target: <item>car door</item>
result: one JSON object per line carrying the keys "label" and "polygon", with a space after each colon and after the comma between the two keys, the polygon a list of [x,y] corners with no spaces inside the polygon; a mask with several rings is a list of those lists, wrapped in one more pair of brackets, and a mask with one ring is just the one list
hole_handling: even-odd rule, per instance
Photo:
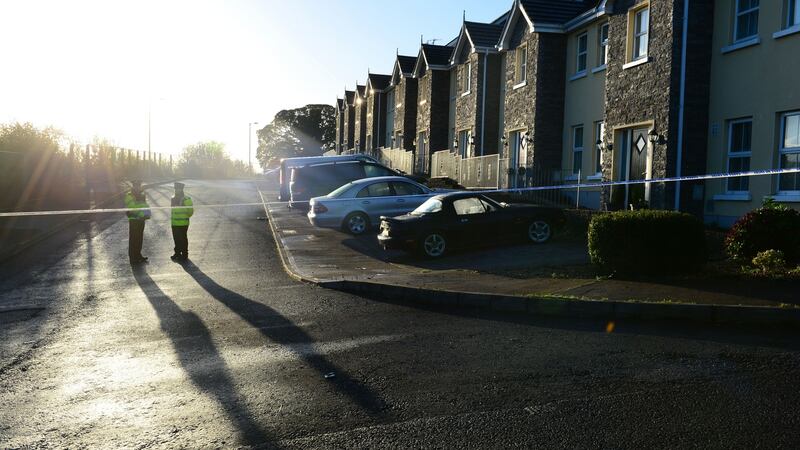
{"label": "car door", "polygon": [[368,185],[361,189],[356,196],[357,205],[362,211],[366,212],[373,224],[377,224],[379,220],[380,216],[393,216],[394,200],[393,192],[388,182],[376,182]]}
{"label": "car door", "polygon": [[486,233],[490,219],[483,202],[476,196],[470,196],[457,199],[453,201],[453,208],[455,215],[455,222],[452,227],[454,236],[460,244],[469,246],[482,244],[486,242],[488,237]]}
{"label": "car door", "polygon": [[427,200],[430,196],[421,187],[409,182],[399,181],[394,181],[390,183],[394,193],[394,205],[393,216],[402,215],[412,211]]}

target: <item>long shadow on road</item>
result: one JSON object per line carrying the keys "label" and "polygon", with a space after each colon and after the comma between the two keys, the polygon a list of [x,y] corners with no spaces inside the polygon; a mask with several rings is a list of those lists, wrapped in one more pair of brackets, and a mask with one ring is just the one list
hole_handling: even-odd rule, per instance
{"label": "long shadow on road", "polygon": [[[163,292],[145,270],[137,268],[133,270],[134,277],[159,317],[161,328],[171,340],[176,355],[182,367],[197,387],[203,392],[213,397],[223,409],[240,433],[242,441],[249,445],[263,444],[270,440],[266,432],[259,426],[235,389],[227,367],[211,337],[210,331],[199,317],[192,312],[183,310]],[[207,360],[209,364],[197,364],[199,357]]]}
{"label": "long shadow on road", "polygon": [[[335,374],[334,387],[372,417],[381,416],[387,408],[384,401],[372,390],[355,380],[343,370],[332,363],[313,349],[314,339],[291,321],[269,306],[252,300],[221,286],[191,262],[188,261],[182,265],[185,271],[204,289],[217,300],[261,332],[268,339],[286,347],[322,376],[331,373]],[[313,347],[311,351],[304,350],[296,344],[303,344]]]}

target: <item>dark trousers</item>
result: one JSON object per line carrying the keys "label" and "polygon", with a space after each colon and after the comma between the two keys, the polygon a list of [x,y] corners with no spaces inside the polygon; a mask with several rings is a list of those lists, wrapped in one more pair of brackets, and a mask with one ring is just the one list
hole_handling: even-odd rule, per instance
{"label": "dark trousers", "polygon": [[143,236],[145,225],[145,220],[129,220],[129,258],[134,261],[142,258],[141,252],[143,243]]}
{"label": "dark trousers", "polygon": [[188,239],[187,235],[188,229],[188,225],[186,226],[172,226],[172,233],[175,245],[174,250],[175,254],[180,256],[187,257],[188,255]]}

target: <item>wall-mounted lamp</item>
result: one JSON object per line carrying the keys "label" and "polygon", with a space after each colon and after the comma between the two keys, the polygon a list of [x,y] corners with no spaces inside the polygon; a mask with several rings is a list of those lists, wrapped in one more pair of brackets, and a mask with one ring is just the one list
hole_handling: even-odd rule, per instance
{"label": "wall-mounted lamp", "polygon": [[453,145],[455,149],[458,149],[458,140],[456,137],[453,142]]}
{"label": "wall-mounted lamp", "polygon": [[611,143],[605,144],[601,141],[603,140],[600,140],[596,141],[596,148],[601,152],[605,150],[610,151],[614,150],[613,149],[613,144]]}
{"label": "wall-mounted lamp", "polygon": [[504,135],[502,135],[500,139],[501,141],[502,146],[507,147],[508,147],[508,140],[506,136]]}
{"label": "wall-mounted lamp", "polygon": [[523,140],[524,139],[526,143],[531,144],[533,143],[533,139],[530,134],[527,130],[523,136]]}
{"label": "wall-mounted lamp", "polygon": [[648,135],[648,139],[651,144],[656,145],[662,145],[666,144],[666,138],[662,135],[660,135],[654,128],[649,130]]}

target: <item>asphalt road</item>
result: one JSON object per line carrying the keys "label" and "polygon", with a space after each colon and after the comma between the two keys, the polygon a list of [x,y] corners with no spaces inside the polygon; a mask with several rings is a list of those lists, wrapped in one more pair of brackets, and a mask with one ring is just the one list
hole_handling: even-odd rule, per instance
{"label": "asphalt road", "polygon": [[[293,281],[284,273],[259,205],[218,209],[198,209],[189,230],[191,262],[181,266],[169,260],[172,245],[167,214],[156,212],[144,232],[148,265],[133,271],[127,260],[127,222],[119,217],[97,217],[76,240],[38,248],[22,258],[0,266],[0,448],[35,447],[70,448],[205,448],[247,446],[275,448],[498,447],[631,448],[797,447],[800,440],[800,342],[795,331],[709,328],[673,323],[617,323],[611,333],[603,321],[541,319],[421,308],[340,293]],[[257,185],[247,181],[189,181],[187,191],[198,204],[260,202]],[[151,204],[168,205],[169,186],[150,191]]]}

